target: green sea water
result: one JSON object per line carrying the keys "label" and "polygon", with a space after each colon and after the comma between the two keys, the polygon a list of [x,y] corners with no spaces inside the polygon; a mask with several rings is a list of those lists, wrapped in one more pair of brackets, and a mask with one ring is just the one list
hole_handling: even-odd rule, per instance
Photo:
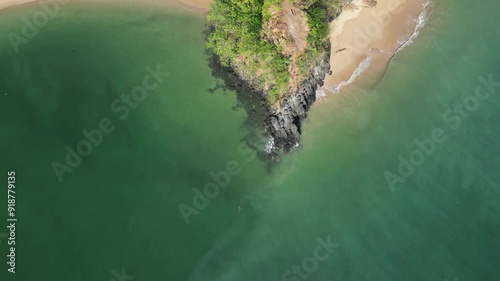
{"label": "green sea water", "polygon": [[[380,82],[372,89],[362,83],[373,75],[368,71],[349,87],[316,103],[304,128],[303,143],[274,167],[258,156],[266,141],[256,137],[258,130],[246,122],[247,115],[233,93],[217,88],[218,82],[212,75],[204,51],[204,17],[159,6],[96,4],[68,4],[15,53],[7,36],[12,32],[22,35],[23,17],[31,18],[41,7],[31,6],[0,12],[0,134],[2,185],[7,186],[7,171],[16,171],[16,274],[7,272],[7,187],[0,197],[0,274],[1,280],[173,280],[205,281],[340,280],[500,280],[500,154],[499,103],[500,87],[484,86],[489,78],[500,82],[500,34],[497,13],[500,2],[489,0],[474,3],[464,0],[432,2],[426,24],[414,42],[396,55]],[[59,179],[53,170],[54,161],[66,165],[67,148],[78,150],[78,144],[87,139],[83,132],[98,129],[103,120],[109,120],[114,131],[103,134],[102,141]],[[165,75],[133,108],[121,99],[129,94],[158,66]],[[210,199],[193,202],[196,192],[219,182],[225,186]],[[404,176],[398,170],[402,159],[409,162],[412,154],[418,163]],[[188,206],[196,211],[185,220],[178,206]],[[128,114],[117,110],[116,106],[128,106]],[[463,105],[462,114],[454,104]],[[417,143],[427,143],[423,150]]]}

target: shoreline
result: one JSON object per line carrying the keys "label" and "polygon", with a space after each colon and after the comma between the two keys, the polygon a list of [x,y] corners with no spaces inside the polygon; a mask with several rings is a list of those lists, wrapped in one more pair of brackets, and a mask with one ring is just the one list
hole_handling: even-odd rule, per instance
{"label": "shoreline", "polygon": [[[140,3],[140,2],[144,3],[161,4],[159,5],[173,6],[187,10],[191,11],[198,14],[204,15],[208,14],[211,2],[211,0],[126,0],[124,1],[116,1],[117,3],[128,4]],[[49,2],[45,0],[0,0],[0,11],[15,8],[26,5],[39,3],[44,2]],[[56,0],[48,0],[51,1],[58,1]],[[108,2],[107,0],[102,2]]]}
{"label": "shoreline", "polygon": [[[337,93],[342,88],[352,83],[366,70],[376,64],[388,64],[394,55],[412,41],[419,18],[429,0],[378,0],[375,7],[365,7],[362,0],[354,0],[345,7],[341,13],[330,25],[330,34],[329,39],[331,47],[330,65],[332,66],[332,74],[326,76],[318,94],[320,98],[328,93]],[[201,15],[205,15],[209,12],[211,0],[127,0],[123,1],[115,1],[124,4],[147,3],[173,6],[194,12]],[[0,0],[0,11],[26,5],[46,2],[41,0]]]}
{"label": "shoreline", "polygon": [[338,93],[342,88],[351,84],[359,78],[366,70],[375,68],[378,72],[385,70],[388,64],[395,54],[409,45],[420,30],[416,29],[422,25],[422,15],[425,11],[429,0],[378,0],[377,6],[371,7],[363,6],[363,0],[355,0],[330,24],[331,30],[330,36],[331,50],[330,62],[332,66],[332,74],[325,77],[325,83],[318,93],[320,97],[333,93]]}
{"label": "shoreline", "polygon": [[29,4],[37,2],[39,2],[39,0],[0,0],[0,11],[2,11],[6,9],[15,8],[20,6]]}
{"label": "shoreline", "polygon": [[[330,33],[328,37],[331,47],[327,50],[327,56],[316,65],[308,78],[301,83],[301,87],[294,93],[287,97],[275,107],[268,104],[263,105],[264,109],[258,111],[264,115],[255,117],[263,120],[263,127],[272,140],[267,150],[268,155],[276,161],[280,161],[277,152],[281,151],[287,153],[294,150],[299,143],[302,133],[301,123],[307,118],[307,112],[316,101],[329,93],[337,93],[344,87],[352,83],[368,69],[381,75],[372,81],[370,86],[376,84],[384,73],[390,61],[398,51],[407,46],[418,33],[417,26],[426,22],[421,17],[425,11],[425,5],[429,0],[378,0],[377,6],[369,7],[364,6],[364,0],[353,0],[330,24]],[[118,4],[151,4],[159,6],[172,6],[191,11],[199,15],[204,15],[208,13],[211,0],[111,0]],[[45,2],[40,0],[0,0],[0,9],[15,7],[23,4]],[[249,97],[254,96],[259,99],[259,92]],[[99,2],[103,0],[93,0],[90,2]]]}
{"label": "shoreline", "polygon": [[331,46],[327,51],[328,56],[322,63],[311,71],[310,77],[302,82],[302,87],[279,103],[278,108],[271,108],[271,114],[265,119],[264,126],[269,138],[266,148],[268,155],[275,161],[279,161],[279,152],[290,153],[299,145],[302,133],[302,125],[314,103],[329,93],[337,93],[344,87],[353,83],[367,70],[372,73],[368,79],[363,79],[364,86],[371,89],[378,83],[385,73],[390,61],[398,51],[410,44],[420,31],[417,27],[422,27],[425,23],[426,7],[429,0],[376,0],[371,7],[365,6],[365,0],[355,0],[344,6],[342,11],[330,24],[330,33],[328,37]]}

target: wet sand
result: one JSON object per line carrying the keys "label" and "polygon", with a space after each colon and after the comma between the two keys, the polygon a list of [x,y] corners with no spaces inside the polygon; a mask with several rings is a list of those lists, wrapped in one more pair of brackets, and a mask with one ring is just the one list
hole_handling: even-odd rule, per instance
{"label": "wet sand", "polygon": [[375,7],[365,7],[362,0],[354,0],[351,7],[346,8],[339,17],[332,22],[330,40],[332,47],[331,63],[332,69],[332,75],[328,75],[325,79],[325,85],[322,90],[326,93],[338,92],[343,87],[353,82],[365,69],[379,69],[383,72],[387,64],[396,52],[414,35],[418,22],[419,16],[424,12],[426,0],[379,0]]}
{"label": "wet sand", "polygon": [[[332,92],[338,92],[342,87],[351,83],[367,68],[383,70],[394,54],[414,34],[418,19],[424,9],[424,5],[429,0],[378,0],[376,7],[365,7],[362,0],[354,0],[349,7],[344,8],[342,14],[332,22],[330,40],[332,48],[331,63],[333,73],[325,78],[325,84],[322,89],[325,93]],[[211,0],[123,0],[119,3],[126,3],[149,2],[153,4],[159,4],[172,5],[191,10],[200,14],[207,14],[210,7]],[[43,2],[35,0],[0,0],[0,10],[32,2]]]}
{"label": "wet sand", "polygon": [[37,0],[0,0],[0,10],[11,7],[15,7],[16,6],[33,2],[37,2]]}

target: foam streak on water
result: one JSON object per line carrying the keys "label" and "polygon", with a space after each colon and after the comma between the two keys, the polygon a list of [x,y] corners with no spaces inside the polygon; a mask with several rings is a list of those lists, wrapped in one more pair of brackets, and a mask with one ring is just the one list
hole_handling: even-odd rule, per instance
{"label": "foam streak on water", "polygon": [[265,152],[270,153],[274,150],[274,138],[272,137],[270,137],[266,144],[265,151]]}
{"label": "foam streak on water", "polygon": [[347,81],[341,82],[337,87],[332,90],[332,93],[337,93],[344,87],[354,82],[358,76],[362,74],[371,64],[372,60],[372,52],[370,49],[370,51],[365,59],[360,63],[358,67]]}
{"label": "foam streak on water", "polygon": [[431,2],[428,0],[423,6],[422,12],[420,14],[418,18],[413,20],[416,22],[415,28],[411,36],[405,41],[399,41],[397,42],[402,45],[396,50],[396,54],[397,53],[413,43],[414,40],[419,36],[420,32],[425,25],[427,21],[428,15],[428,9]]}

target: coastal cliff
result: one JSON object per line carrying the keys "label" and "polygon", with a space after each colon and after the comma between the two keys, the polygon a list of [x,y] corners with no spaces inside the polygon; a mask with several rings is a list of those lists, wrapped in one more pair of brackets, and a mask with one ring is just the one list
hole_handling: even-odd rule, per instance
{"label": "coastal cliff", "polygon": [[271,138],[272,145],[269,148],[268,152],[274,155],[276,151],[290,152],[293,148],[299,144],[302,131],[302,122],[306,119],[309,109],[316,100],[316,91],[323,83],[325,77],[330,71],[330,55],[328,52],[324,58],[312,70],[309,77],[302,82],[298,90],[293,94],[284,98],[280,103],[278,107],[272,107],[264,121],[264,128]]}
{"label": "coastal cliff", "polygon": [[247,111],[263,127],[270,140],[265,151],[276,161],[280,152],[288,153],[299,143],[302,131],[302,125],[312,104],[316,101],[316,90],[322,85],[326,75],[330,72],[330,62],[329,23],[339,14],[341,7],[340,0],[213,0],[208,17],[209,28],[207,36],[207,47],[218,67],[226,71],[225,78],[226,85],[237,92],[240,98],[246,102],[251,101]]}

